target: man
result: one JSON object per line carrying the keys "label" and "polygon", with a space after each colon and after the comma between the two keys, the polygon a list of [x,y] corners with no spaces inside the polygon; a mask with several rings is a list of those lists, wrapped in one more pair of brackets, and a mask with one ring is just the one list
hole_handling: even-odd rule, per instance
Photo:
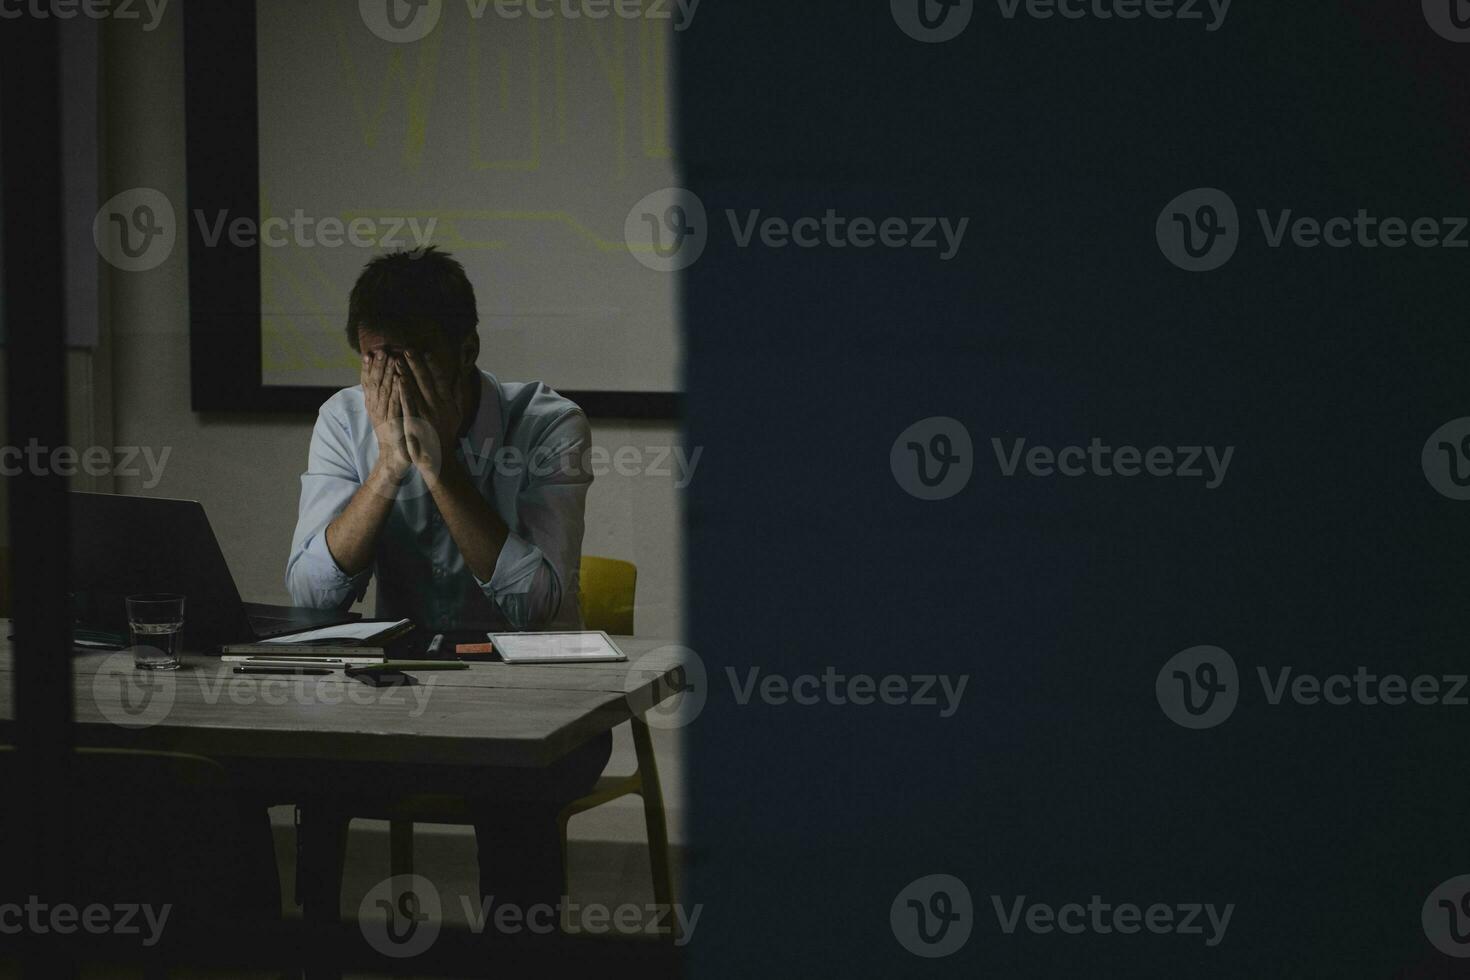
{"label": "man", "polygon": [[541,384],[504,384],[475,366],[480,351],[474,293],[460,263],[431,247],[421,252],[396,252],[370,261],[350,293],[346,339],[361,356],[361,384],[337,393],[319,410],[286,578],[294,603],[317,608],[346,608],[361,598],[375,570],[378,578],[378,618],[409,618],[428,630],[578,628],[578,575],[586,493],[592,479],[585,462],[591,432],[578,406]]}
{"label": "man", "polygon": [[[377,575],[377,618],[406,618],[432,632],[580,628],[579,570],[588,470],[589,425],[580,408],[541,383],[504,383],[476,366],[480,351],[475,294],[463,268],[450,254],[431,248],[382,255],[368,262],[350,293],[346,335],[361,361],[360,385],[339,391],[322,406],[313,432],[287,571],[287,586],[296,605],[344,610],[362,597],[371,577]],[[610,754],[610,736],[602,736],[545,770],[491,772],[476,783],[493,787],[493,794],[471,802],[475,811],[482,890],[501,901],[531,904],[555,901],[563,882],[556,816],[564,804],[590,791]],[[352,799],[313,802],[307,822],[321,837],[310,844],[336,856],[332,887],[340,890],[340,861]]]}

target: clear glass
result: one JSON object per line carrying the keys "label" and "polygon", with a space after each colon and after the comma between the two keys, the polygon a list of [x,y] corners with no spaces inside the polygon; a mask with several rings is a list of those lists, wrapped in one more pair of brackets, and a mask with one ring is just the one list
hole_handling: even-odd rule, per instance
{"label": "clear glass", "polygon": [[135,667],[139,669],[162,670],[177,669],[181,664],[185,601],[184,595],[166,593],[150,593],[126,597],[126,603]]}

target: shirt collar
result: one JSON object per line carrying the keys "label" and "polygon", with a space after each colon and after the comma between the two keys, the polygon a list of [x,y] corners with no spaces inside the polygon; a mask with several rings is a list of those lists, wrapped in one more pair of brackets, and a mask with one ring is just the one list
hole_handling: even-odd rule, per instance
{"label": "shirt collar", "polygon": [[481,385],[479,404],[475,417],[468,431],[461,441],[461,446],[466,456],[488,458],[501,446],[504,436],[503,426],[504,415],[502,393],[496,377],[482,369],[479,373]]}

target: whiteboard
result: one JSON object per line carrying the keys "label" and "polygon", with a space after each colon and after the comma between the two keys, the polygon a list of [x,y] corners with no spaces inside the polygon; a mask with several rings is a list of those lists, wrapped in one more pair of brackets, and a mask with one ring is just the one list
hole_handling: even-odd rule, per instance
{"label": "whiteboard", "polygon": [[[429,2],[437,23],[419,40],[396,42],[374,34],[371,11],[394,0],[257,1],[262,334],[262,383],[267,386],[343,386],[355,383],[358,366],[344,336],[348,293],[364,263],[387,244],[430,242],[452,252],[464,265],[477,294],[483,367],[505,380],[541,380],[562,390],[678,392],[681,350],[677,325],[677,275],[641,265],[624,240],[629,211],[645,196],[677,184],[671,125],[672,21],[647,17],[507,18],[493,4]],[[267,238],[267,218],[279,219]]]}

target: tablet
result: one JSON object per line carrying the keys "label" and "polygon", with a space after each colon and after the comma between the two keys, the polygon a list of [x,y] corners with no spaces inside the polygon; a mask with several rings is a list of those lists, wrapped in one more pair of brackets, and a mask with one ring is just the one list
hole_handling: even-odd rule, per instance
{"label": "tablet", "polygon": [[501,659],[508,664],[546,664],[626,661],[626,656],[613,642],[606,632],[599,631],[492,633],[488,635]]}

